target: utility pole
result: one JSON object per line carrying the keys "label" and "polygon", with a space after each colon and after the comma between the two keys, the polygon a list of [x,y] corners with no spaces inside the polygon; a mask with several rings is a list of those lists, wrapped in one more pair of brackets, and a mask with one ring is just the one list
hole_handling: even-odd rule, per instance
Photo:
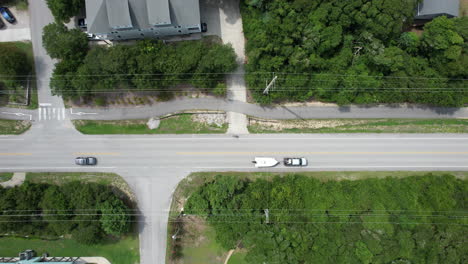
{"label": "utility pole", "polygon": [[275,82],[277,78],[277,76],[274,76],[271,82],[268,84],[263,92],[263,94],[268,94],[269,90],[273,85],[274,87]]}

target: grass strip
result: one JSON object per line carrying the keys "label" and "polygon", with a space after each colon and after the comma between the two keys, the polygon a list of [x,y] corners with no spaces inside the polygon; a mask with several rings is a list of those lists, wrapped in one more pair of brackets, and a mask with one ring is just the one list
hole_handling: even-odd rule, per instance
{"label": "grass strip", "polygon": [[0,173],[0,182],[4,182],[8,181],[13,177],[13,173],[9,173],[10,172],[6,173]]}
{"label": "grass strip", "polygon": [[26,249],[34,249],[40,256],[44,253],[49,253],[50,256],[63,257],[84,257],[99,256],[107,258],[112,264],[134,264],[139,263],[139,243],[138,236],[130,236],[115,240],[110,240],[98,245],[86,245],[80,244],[70,239],[49,240],[8,237],[0,237],[1,257],[14,257]]}
{"label": "grass strip", "polygon": [[16,135],[21,134],[28,130],[31,126],[31,123],[28,121],[14,120],[10,120],[0,119],[0,134],[5,135]]}
{"label": "grass strip", "polygon": [[77,130],[84,134],[162,134],[198,134],[221,133],[226,133],[228,124],[224,124],[220,127],[216,125],[207,124],[198,122],[192,120],[192,114],[181,114],[176,116],[171,117],[161,120],[158,128],[153,130],[148,129],[146,125],[147,120],[122,120],[114,121],[92,120],[74,120],[73,122]]}
{"label": "grass strip", "polygon": [[468,119],[317,119],[295,120],[261,120],[251,119],[248,128],[250,133],[468,133]]}

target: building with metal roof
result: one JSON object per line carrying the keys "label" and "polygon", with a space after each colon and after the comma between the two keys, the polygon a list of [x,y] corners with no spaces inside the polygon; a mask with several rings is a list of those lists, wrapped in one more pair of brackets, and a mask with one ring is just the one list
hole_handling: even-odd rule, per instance
{"label": "building with metal roof", "polygon": [[62,264],[81,264],[87,262],[78,261],[81,260],[77,257],[49,257],[46,255],[39,257],[36,256],[36,252],[33,250],[27,250],[20,253],[18,257],[0,257],[0,264],[32,264],[39,263]]}
{"label": "building with metal roof", "polygon": [[192,34],[201,32],[200,11],[199,0],[86,0],[86,14],[87,32],[99,39],[112,40],[142,39],[147,38],[154,38],[158,39],[167,36]]}
{"label": "building with metal roof", "polygon": [[416,24],[421,23],[427,22],[439,16],[446,16],[450,18],[459,16],[459,10],[460,0],[423,0],[422,3],[418,4],[414,20]]}

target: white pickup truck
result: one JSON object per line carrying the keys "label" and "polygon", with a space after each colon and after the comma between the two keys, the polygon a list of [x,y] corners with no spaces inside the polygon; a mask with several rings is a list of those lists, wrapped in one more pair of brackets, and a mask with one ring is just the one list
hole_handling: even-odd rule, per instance
{"label": "white pickup truck", "polygon": [[283,161],[285,166],[307,166],[307,164],[308,164],[306,159],[302,157],[303,158],[284,158],[284,160]]}

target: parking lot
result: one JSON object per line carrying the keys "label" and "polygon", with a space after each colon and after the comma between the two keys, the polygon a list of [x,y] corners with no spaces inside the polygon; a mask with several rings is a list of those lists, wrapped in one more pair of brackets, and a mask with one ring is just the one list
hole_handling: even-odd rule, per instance
{"label": "parking lot", "polygon": [[4,29],[0,29],[0,42],[5,42],[20,41],[31,40],[30,26],[29,21],[29,14],[28,10],[18,10],[14,7],[9,7],[9,8],[16,20],[15,24],[11,24],[4,19],[3,17],[1,18],[5,25]]}

